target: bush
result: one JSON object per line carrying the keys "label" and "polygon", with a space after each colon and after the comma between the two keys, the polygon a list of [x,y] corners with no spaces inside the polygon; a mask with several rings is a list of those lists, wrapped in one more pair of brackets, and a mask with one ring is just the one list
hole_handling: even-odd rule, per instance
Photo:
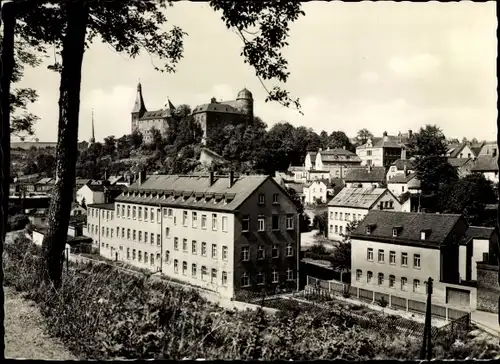
{"label": "bush", "polygon": [[14,231],[24,229],[28,224],[29,226],[30,222],[28,216],[23,214],[19,214],[11,217],[9,217],[8,222],[8,228],[7,226],[8,231]]}

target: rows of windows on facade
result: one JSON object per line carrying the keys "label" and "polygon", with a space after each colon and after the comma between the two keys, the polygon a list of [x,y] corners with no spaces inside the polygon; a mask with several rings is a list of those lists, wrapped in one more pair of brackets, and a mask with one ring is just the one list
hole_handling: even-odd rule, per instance
{"label": "rows of windows on facade", "polygon": [[[409,268],[408,261],[408,253],[402,251],[399,261],[400,267]],[[421,261],[420,254],[413,254],[413,262],[412,267],[417,270],[421,270]],[[389,265],[396,266],[398,263],[395,251],[389,251]],[[408,277],[400,277],[400,288],[403,292],[408,290]],[[381,264],[385,264],[385,251],[379,248],[377,258],[377,263]],[[413,292],[418,293],[422,293],[420,287],[421,287],[421,283],[419,279],[413,279]],[[367,248],[367,261],[375,263],[374,256],[374,248]],[[391,288],[396,289],[396,277],[393,275],[389,275],[388,287]],[[378,273],[377,285],[382,286],[385,284],[385,278],[384,273]],[[373,271],[368,270],[366,273],[366,283],[373,284]],[[356,281],[360,283],[363,279],[363,271],[357,268],[356,273]],[[412,274],[410,270],[408,274]]]}
{"label": "rows of windows on facade", "polygon": [[[134,206],[127,206],[123,204],[117,204],[116,214],[118,219],[129,219],[158,224],[161,223],[161,208]],[[161,235],[124,227],[116,226],[116,237],[140,244],[147,244],[161,246]],[[211,231],[219,231],[219,217],[217,213],[201,214],[198,224],[198,212],[191,212],[191,224],[189,224],[189,211],[182,210],[182,227],[194,229],[200,228],[206,230],[208,218],[211,214]],[[167,264],[174,263],[174,273],[179,273],[179,260],[172,257],[173,252],[180,251],[180,242],[182,238],[182,253],[189,253],[188,239],[171,236],[170,227],[165,227],[164,238],[173,241],[172,249],[165,249],[164,258]],[[155,266],[155,259],[158,265],[161,258],[159,253],[150,255],[138,249],[126,248],[126,259]],[[280,254],[290,257],[294,257],[294,249],[292,243],[287,243],[284,252],[280,252],[280,245],[274,244],[271,248],[271,258],[275,259],[280,258]],[[208,243],[191,240],[191,254],[207,257]],[[164,218],[171,219],[173,225],[177,227],[177,217],[172,208],[163,209]],[[257,231],[262,232],[266,231],[266,225],[268,218],[264,216],[257,216]],[[249,232],[251,228],[251,219],[250,215],[243,215],[242,220],[242,232]],[[250,246],[241,246],[241,261],[250,261]],[[279,230],[280,222],[280,215],[272,215],[270,221],[272,230]],[[257,250],[257,260],[267,259],[266,246],[260,245]],[[247,271],[241,275],[241,287],[250,287],[250,275]],[[285,218],[287,230],[294,230],[294,220],[292,214],[287,214]],[[101,236],[113,239],[113,230],[108,227],[101,227]],[[211,243],[211,258],[215,260],[219,259],[218,244]],[[220,258],[224,261],[228,261],[228,245],[222,245],[220,252]],[[259,271],[255,276],[257,284],[265,284],[265,272]],[[228,232],[228,222],[226,216],[222,216],[220,228],[222,232]],[[276,269],[271,272],[271,283],[279,283],[279,273]],[[286,281],[294,281],[294,270],[289,268],[286,271]],[[208,270],[206,266],[201,266],[201,280],[207,280]],[[92,234],[98,234],[98,226],[90,223],[87,227]],[[227,271],[221,271],[221,285],[227,285]],[[217,269],[211,269],[211,282],[215,283],[217,279]],[[198,269],[197,264],[192,264],[191,273],[193,277],[197,277]],[[187,276],[188,262],[182,261],[182,274]],[[113,220],[113,211],[106,211],[105,220]],[[98,217],[99,210],[91,208],[89,214],[93,217]],[[265,204],[265,195],[261,194],[259,198],[259,204]],[[273,203],[278,203],[279,195],[273,193]],[[110,249],[109,243],[102,242],[100,247]],[[123,252],[123,246],[119,245],[119,250]]]}

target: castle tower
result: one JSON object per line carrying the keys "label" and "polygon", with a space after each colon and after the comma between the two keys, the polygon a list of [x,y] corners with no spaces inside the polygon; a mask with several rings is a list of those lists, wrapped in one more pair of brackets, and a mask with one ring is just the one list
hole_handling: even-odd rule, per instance
{"label": "castle tower", "polygon": [[143,116],[145,112],[147,112],[143,98],[142,93],[142,87],[140,81],[137,86],[137,92],[134,107],[131,113],[131,120],[132,132],[138,129],[138,127],[139,119]]}
{"label": "castle tower", "polygon": [[248,120],[250,124],[253,123],[253,97],[251,92],[245,88],[239,92],[236,100],[237,104],[237,108],[248,116]]}
{"label": "castle tower", "polygon": [[94,144],[95,142],[95,138],[94,121],[94,111],[92,108],[92,121],[91,119],[92,125],[92,132],[90,140],[90,144]]}

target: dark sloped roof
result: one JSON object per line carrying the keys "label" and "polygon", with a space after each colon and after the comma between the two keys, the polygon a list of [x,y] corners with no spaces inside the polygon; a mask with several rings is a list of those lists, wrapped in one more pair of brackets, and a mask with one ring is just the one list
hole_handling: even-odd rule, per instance
{"label": "dark sloped roof", "polygon": [[489,240],[496,229],[492,227],[486,227],[470,226],[467,230],[461,242],[461,244],[465,244],[470,241],[470,240],[475,238],[478,239],[484,239]]}
{"label": "dark sloped roof", "polygon": [[476,172],[487,172],[498,171],[497,157],[492,157],[480,156],[482,157],[478,157],[474,163],[471,168],[471,171]]}
{"label": "dark sloped roof", "polygon": [[397,170],[404,170],[405,164],[406,166],[406,168],[410,170],[415,168],[415,162],[412,160],[407,160],[409,159],[403,160],[404,159],[399,159],[395,161],[391,166],[396,166]]}
{"label": "dark sloped roof", "polygon": [[472,161],[472,158],[457,158],[449,157],[448,159],[448,163],[452,166],[456,168],[459,168]]}
{"label": "dark sloped roof", "polygon": [[161,110],[151,111],[146,111],[140,119],[139,118],[140,121],[145,120],[155,119],[162,118],[168,118],[172,116],[172,111],[169,109],[159,109]]}
{"label": "dark sloped roof", "polygon": [[[388,239],[392,241],[396,244],[407,241],[419,242],[423,244],[437,245],[438,246],[443,243],[446,238],[461,218],[461,215],[455,214],[434,214],[403,212],[399,212],[380,210],[371,210],[352,233],[350,237],[374,240],[381,239]],[[421,230],[428,230],[428,236],[425,241],[420,239]],[[397,237],[392,237],[392,231],[394,227],[401,227]],[[372,226],[371,234],[367,236],[366,231],[367,226]]]}
{"label": "dark sloped roof", "polygon": [[[215,176],[213,185],[209,186],[209,178],[207,175],[203,176],[187,175],[153,175],[140,185],[134,184],[125,192],[116,199],[116,202],[146,203],[173,205],[181,205],[187,207],[201,208],[205,206],[211,209],[230,211],[237,209],[250,195],[268,179],[272,177],[259,175],[243,176],[235,176],[233,185],[229,188],[229,178],[226,176]],[[135,191],[142,192],[152,191],[169,194],[159,198],[144,194],[145,195],[139,196],[134,193]],[[221,196],[221,199],[212,199],[207,202],[197,199],[195,194],[199,194],[207,196]],[[230,196],[232,199],[225,201],[223,196]],[[133,192],[129,197],[127,192]]]}
{"label": "dark sloped roof", "polygon": [[99,204],[90,204],[86,206],[89,208],[103,209],[108,210],[114,210],[114,203],[103,203]]}
{"label": "dark sloped roof", "polygon": [[384,167],[372,167],[370,172],[366,166],[365,168],[356,168],[349,170],[344,178],[345,182],[380,182],[385,181],[386,175]]}
{"label": "dark sloped roof", "polygon": [[105,188],[105,186],[101,184],[90,184],[86,186],[92,191],[95,192],[104,192]]}
{"label": "dark sloped roof", "polygon": [[361,160],[356,154],[344,149],[340,148],[334,148],[336,149],[325,150],[317,152],[320,154],[322,162],[325,164],[331,163],[346,162],[361,162]]}
{"label": "dark sloped roof", "polygon": [[237,114],[242,115],[243,113],[239,111],[239,110],[228,104],[224,103],[208,103],[210,104],[205,104],[197,106],[193,111],[192,113],[194,114],[204,112],[213,112],[222,113]]}
{"label": "dark sloped roof", "polygon": [[364,188],[352,188],[344,187],[328,204],[328,206],[347,207],[370,209],[376,202],[387,190],[386,188],[376,188],[372,187]]}
{"label": "dark sloped roof", "polygon": [[387,181],[388,184],[401,183],[406,183],[416,177],[416,173],[411,173],[406,175],[396,175],[391,178],[390,177]]}
{"label": "dark sloped roof", "polygon": [[372,145],[371,147],[368,146],[368,142],[357,148],[376,148],[380,147],[387,148],[400,148],[404,147],[404,144],[408,142],[408,138],[404,136],[400,136],[388,135],[387,136],[379,137],[375,137],[371,139]]}

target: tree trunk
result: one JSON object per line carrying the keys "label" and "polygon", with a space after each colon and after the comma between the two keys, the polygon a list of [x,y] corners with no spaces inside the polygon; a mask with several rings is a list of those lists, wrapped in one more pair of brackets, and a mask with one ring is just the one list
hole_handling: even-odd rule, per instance
{"label": "tree trunk", "polygon": [[[497,234],[500,233],[500,183],[497,184],[497,185],[499,200],[497,208],[497,225],[496,223]],[[497,282],[500,286],[500,241],[498,238],[497,240],[497,248],[498,246],[497,255],[497,263],[498,267]],[[500,144],[500,121],[497,117],[497,149]],[[498,301],[498,322],[500,326],[500,296],[499,294]],[[500,157],[497,157],[497,165],[500,169]]]}
{"label": "tree trunk", "polygon": [[48,230],[43,240],[43,248],[45,259],[44,281],[53,283],[56,288],[60,286],[62,274],[62,259],[67,239],[70,212],[74,186],[77,155],[78,133],[82,65],[85,45],[85,37],[89,14],[89,8],[88,1],[82,0],[73,0],[64,4],[67,18],[67,27],[63,42],[59,105],[58,139],[56,157],[56,181],[48,216]]}

